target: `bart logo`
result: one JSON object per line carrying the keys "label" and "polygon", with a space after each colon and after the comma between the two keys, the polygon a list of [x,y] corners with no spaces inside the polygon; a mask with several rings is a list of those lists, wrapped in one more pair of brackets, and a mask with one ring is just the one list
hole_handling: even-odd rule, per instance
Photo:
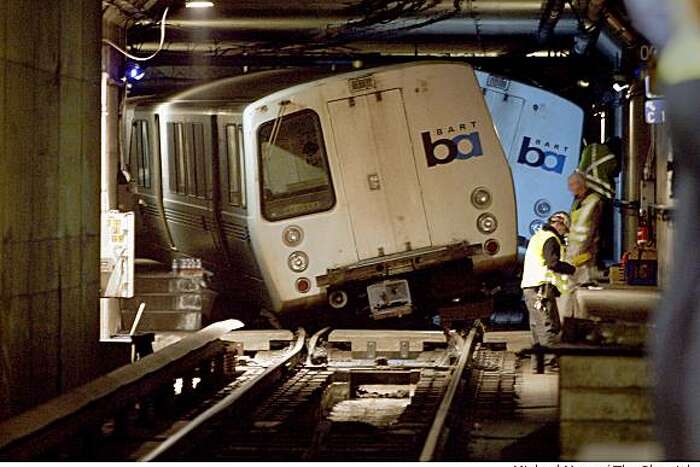
{"label": "bart logo", "polygon": [[518,163],[526,165],[535,168],[540,168],[546,171],[560,174],[563,172],[566,160],[566,156],[552,151],[546,151],[536,146],[530,146],[531,138],[526,136],[523,140],[518,159]]}
{"label": "bart logo", "polygon": [[[444,164],[448,164],[456,159],[465,160],[475,157],[482,156],[483,152],[478,131],[467,133],[461,133],[451,138],[443,138],[433,141],[430,132],[421,132],[422,140],[427,160],[428,167]],[[437,148],[442,148],[437,155],[436,152]]]}

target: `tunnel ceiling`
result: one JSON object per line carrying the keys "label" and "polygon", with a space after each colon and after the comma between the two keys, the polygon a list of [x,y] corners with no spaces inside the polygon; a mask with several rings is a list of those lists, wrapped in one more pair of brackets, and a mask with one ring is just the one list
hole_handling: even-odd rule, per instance
{"label": "tunnel ceiling", "polygon": [[[136,55],[148,55],[158,49],[160,36],[158,21],[168,7],[166,41],[161,51],[149,64],[149,78],[170,83],[204,79],[246,68],[265,68],[295,65],[348,66],[360,59],[364,65],[422,58],[464,58],[485,68],[502,72],[561,91],[588,94],[591,90],[574,89],[576,80],[598,74],[610,76],[625,69],[625,56],[631,55],[640,40],[631,29],[621,0],[319,0],[215,0],[215,7],[207,9],[185,9],[183,0],[103,0],[105,18],[117,18],[126,25],[129,50]],[[577,44],[580,53],[572,52]]]}
{"label": "tunnel ceiling", "polygon": [[[241,54],[274,55],[309,53],[381,53],[387,55],[427,55],[432,54],[495,55],[531,52],[538,49],[569,50],[576,35],[602,24],[600,29],[608,42],[619,42],[619,36],[625,36],[624,11],[619,0],[576,0],[572,2],[561,0],[351,0],[342,1],[217,0],[213,9],[185,9],[183,0],[106,0],[102,3],[111,11],[117,10],[129,20],[128,44],[136,50],[146,53],[158,49],[160,32],[156,23],[165,7],[170,7],[164,57],[177,64],[177,55],[232,56]],[[604,14],[598,14],[597,24],[586,17],[593,4],[600,4]],[[610,35],[609,18],[615,19],[616,31]]]}

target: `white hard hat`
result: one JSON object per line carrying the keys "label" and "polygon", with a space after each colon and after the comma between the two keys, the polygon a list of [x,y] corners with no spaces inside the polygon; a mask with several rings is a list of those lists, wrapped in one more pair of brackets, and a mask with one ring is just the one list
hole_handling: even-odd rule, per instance
{"label": "white hard hat", "polygon": [[550,225],[558,222],[563,224],[569,231],[571,223],[570,217],[568,213],[564,211],[558,211],[553,214],[549,217],[548,222]]}

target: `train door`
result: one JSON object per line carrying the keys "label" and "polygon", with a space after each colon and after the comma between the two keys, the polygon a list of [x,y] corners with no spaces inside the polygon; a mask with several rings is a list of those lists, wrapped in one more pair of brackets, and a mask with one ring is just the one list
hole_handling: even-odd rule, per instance
{"label": "train door", "polygon": [[401,90],[395,89],[328,102],[336,148],[342,170],[342,179],[348,203],[357,252],[360,260],[430,246],[430,236],[419,183]]}
{"label": "train door", "polygon": [[137,230],[139,234],[136,244],[138,249],[137,255],[143,257],[150,257],[163,258],[166,253],[162,249],[162,245],[170,245],[171,243],[167,227],[164,221],[161,188],[162,178],[160,170],[158,120],[157,116],[149,112],[144,114],[136,113],[134,119],[130,122],[128,166],[134,188],[134,207],[138,213],[137,222],[141,224]]}
{"label": "train door", "polygon": [[235,271],[237,280],[227,283],[227,292],[243,298],[260,298],[262,291],[262,282],[250,241],[250,236],[248,227],[245,170],[245,158],[242,122],[239,115],[230,115],[222,114],[217,117],[218,152],[219,158],[218,164],[220,207],[220,225],[229,257],[230,267]]}
{"label": "train door", "polygon": [[212,129],[210,117],[205,116],[163,115],[161,119],[161,130],[163,134],[162,163],[164,202],[165,216],[176,248],[180,252],[189,256],[201,258],[208,262],[216,261],[222,256],[215,254],[222,249],[213,207],[213,158]]}
{"label": "train door", "polygon": [[505,154],[512,167],[516,162],[512,150],[523,110],[525,102],[521,97],[513,96],[486,88],[484,92],[484,97],[494,122],[494,125]]}

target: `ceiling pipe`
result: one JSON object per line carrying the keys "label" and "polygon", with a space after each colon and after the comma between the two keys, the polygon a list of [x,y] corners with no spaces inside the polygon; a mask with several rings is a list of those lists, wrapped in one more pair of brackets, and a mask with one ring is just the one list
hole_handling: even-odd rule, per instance
{"label": "ceiling pipe", "polygon": [[540,44],[546,44],[550,39],[554,32],[554,30],[564,10],[565,4],[564,0],[546,0],[543,6],[543,10],[542,15],[537,33],[537,39]]}
{"label": "ceiling pipe", "polygon": [[626,59],[630,56],[630,52],[639,44],[640,40],[639,36],[632,30],[620,19],[619,15],[611,11],[607,11],[604,15],[603,20],[604,24],[601,26],[599,35],[595,44],[597,49],[613,66],[615,72],[619,72],[623,69]]}
{"label": "ceiling pipe", "polygon": [[[367,41],[355,42],[342,47],[330,47],[308,48],[299,53],[300,49],[228,42],[210,43],[171,42],[165,45],[161,53],[163,57],[158,56],[150,62],[172,61],[178,57],[189,55],[193,60],[197,57],[211,57],[225,60],[243,56],[244,57],[287,55],[354,55],[371,54],[391,56],[410,56],[439,55],[445,57],[474,56],[499,56],[520,50],[527,46],[527,51],[541,50],[534,40],[528,41],[515,37],[494,38],[478,42],[471,36],[461,41],[451,42],[434,42],[423,40],[416,42],[377,42]],[[547,51],[566,51],[569,45],[558,37],[547,45]],[[134,49],[139,53],[147,53],[153,46],[149,44],[142,48]]]}
{"label": "ceiling pipe", "polygon": [[638,41],[637,35],[620,19],[620,15],[608,7],[607,0],[576,0],[575,5],[576,10],[580,12],[581,24],[581,32],[575,36],[573,50],[575,54],[584,55],[595,45],[597,50],[619,69],[621,65],[626,50],[633,47]]}
{"label": "ceiling pipe", "polygon": [[586,12],[586,19],[592,23],[598,23],[600,20],[607,0],[589,0],[587,5]]}

